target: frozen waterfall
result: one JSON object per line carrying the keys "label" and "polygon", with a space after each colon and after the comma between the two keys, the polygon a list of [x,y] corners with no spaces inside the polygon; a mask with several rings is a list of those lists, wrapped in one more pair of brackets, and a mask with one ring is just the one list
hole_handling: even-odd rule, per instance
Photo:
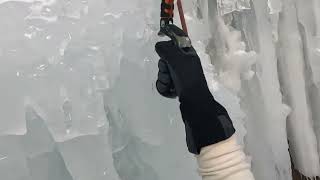
{"label": "frozen waterfall", "polygon": [[[163,39],[157,36],[159,28],[160,0],[0,0],[0,116],[0,180],[167,180],[171,179],[200,180],[194,156],[187,152],[184,128],[176,101],[162,98],[155,89],[158,57],[154,51],[154,44]],[[237,131],[237,138],[243,145],[254,174],[257,180],[292,180],[292,166],[303,175],[312,178],[320,175],[320,0],[187,0],[183,1],[190,37],[201,59],[209,87],[216,99],[228,109]],[[178,17],[175,22],[179,23]]]}

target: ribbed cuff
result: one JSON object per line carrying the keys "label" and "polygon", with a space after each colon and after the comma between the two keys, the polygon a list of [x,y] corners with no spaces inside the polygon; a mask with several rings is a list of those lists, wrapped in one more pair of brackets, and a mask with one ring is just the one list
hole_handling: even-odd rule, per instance
{"label": "ribbed cuff", "polygon": [[208,146],[202,148],[200,154],[196,156],[198,162],[199,168],[199,173],[203,178],[203,180],[254,180],[253,174],[250,169],[250,164],[246,161],[246,157],[241,147],[237,142],[234,134],[232,137],[224,141]]}

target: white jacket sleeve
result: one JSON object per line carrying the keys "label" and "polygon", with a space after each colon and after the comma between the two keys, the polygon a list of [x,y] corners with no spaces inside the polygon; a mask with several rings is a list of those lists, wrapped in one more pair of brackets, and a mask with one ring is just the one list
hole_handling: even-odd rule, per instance
{"label": "white jacket sleeve", "polygon": [[198,163],[199,168],[199,172],[203,180],[254,180],[253,174],[250,169],[250,164],[246,161],[246,157],[241,146],[237,142],[235,135],[231,136],[233,137],[219,143],[202,148],[200,155],[196,156]]}

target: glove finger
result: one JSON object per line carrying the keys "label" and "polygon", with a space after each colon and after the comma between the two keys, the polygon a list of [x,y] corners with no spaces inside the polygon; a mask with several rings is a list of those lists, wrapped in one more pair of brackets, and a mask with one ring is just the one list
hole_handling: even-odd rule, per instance
{"label": "glove finger", "polygon": [[172,78],[171,76],[171,72],[169,68],[169,66],[167,62],[168,61],[166,61],[162,59],[160,59],[158,63],[159,72],[158,73],[158,80],[160,81],[164,84],[166,84],[170,86],[170,87],[174,87],[174,83]]}
{"label": "glove finger", "polygon": [[160,94],[165,97],[170,98],[176,98],[177,96],[176,92],[172,87],[167,84],[163,84],[161,81],[157,80],[156,85],[157,90],[159,93]]}
{"label": "glove finger", "polygon": [[157,53],[160,57],[162,59],[166,59],[167,61],[170,60],[170,55],[174,52],[176,52],[176,48],[173,42],[174,41],[163,41],[156,43],[155,48],[155,49]]}
{"label": "glove finger", "polygon": [[169,85],[167,86],[172,86],[173,82],[171,78],[170,74],[161,72],[159,70],[158,75],[158,80],[162,82],[164,84]]}
{"label": "glove finger", "polygon": [[169,70],[167,62],[164,60],[160,59],[158,63],[159,72],[168,73],[169,73]]}

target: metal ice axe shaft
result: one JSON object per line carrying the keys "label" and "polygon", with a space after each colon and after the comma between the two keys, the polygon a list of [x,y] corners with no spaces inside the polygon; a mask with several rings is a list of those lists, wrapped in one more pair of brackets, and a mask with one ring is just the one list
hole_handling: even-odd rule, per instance
{"label": "metal ice axe shaft", "polygon": [[177,0],[177,5],[179,13],[181,23],[182,27],[182,28],[187,35],[188,35],[188,31],[185,19],[183,8],[181,0]]}

